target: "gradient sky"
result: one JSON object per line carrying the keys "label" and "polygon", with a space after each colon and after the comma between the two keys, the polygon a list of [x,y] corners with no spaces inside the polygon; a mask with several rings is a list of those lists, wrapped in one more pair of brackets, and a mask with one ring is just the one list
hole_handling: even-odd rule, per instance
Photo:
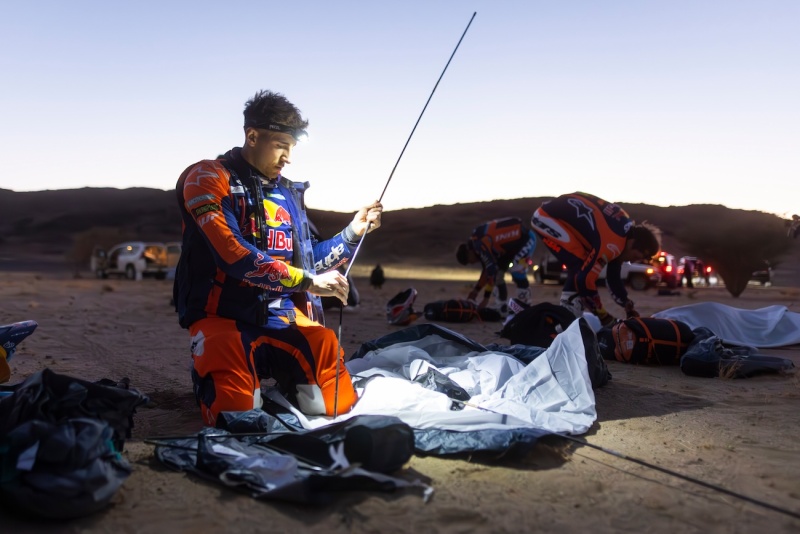
{"label": "gradient sky", "polygon": [[382,198],[387,210],[498,199],[549,196],[581,190],[615,201],[667,206],[706,203],[771,212],[786,217],[800,210],[800,0],[546,1],[542,0],[224,1],[3,1],[0,5],[0,187],[17,191],[103,187],[172,189],[181,170],[197,160],[211,158],[243,142],[242,113],[244,102],[261,88],[283,92],[310,120],[310,141],[297,147],[286,177],[312,183],[306,203],[316,209],[350,211],[379,197],[419,114],[474,11],[478,13],[437,89]]}

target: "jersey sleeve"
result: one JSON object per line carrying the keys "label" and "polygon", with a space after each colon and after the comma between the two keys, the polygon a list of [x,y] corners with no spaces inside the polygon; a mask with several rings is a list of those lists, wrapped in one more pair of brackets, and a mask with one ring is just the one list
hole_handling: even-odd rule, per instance
{"label": "jersey sleeve", "polygon": [[329,239],[316,242],[313,247],[314,265],[315,272],[321,273],[336,269],[344,265],[351,259],[357,243],[348,240],[345,236],[346,231],[343,231]]}

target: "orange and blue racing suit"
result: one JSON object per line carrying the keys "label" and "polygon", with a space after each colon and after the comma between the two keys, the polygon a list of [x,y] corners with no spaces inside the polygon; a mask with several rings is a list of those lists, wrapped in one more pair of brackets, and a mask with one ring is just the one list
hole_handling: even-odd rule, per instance
{"label": "orange and blue racing suit", "polygon": [[519,296],[526,303],[529,299],[529,281],[527,277],[527,271],[531,262],[530,258],[535,249],[537,241],[536,235],[525,227],[520,219],[515,217],[509,217],[489,221],[477,227],[473,230],[467,243],[479,258],[482,268],[479,279],[475,285],[472,294],[476,296],[480,290],[484,289],[484,298],[488,298],[496,285],[498,292],[498,300],[504,303],[508,298],[508,293],[504,278],[505,273],[509,272],[515,285],[520,291]]}
{"label": "orange and blue racing suit", "polygon": [[599,315],[606,315],[597,290],[597,281],[602,269],[606,267],[606,283],[616,303],[624,307],[629,297],[621,277],[622,262],[619,257],[625,249],[628,231],[634,224],[630,217],[620,206],[586,193],[577,192],[564,195],[543,203],[534,213],[531,220],[531,227],[541,235],[543,243],[549,248],[559,261],[567,266],[568,274],[563,290],[562,303],[566,294],[578,296],[583,309]]}
{"label": "orange and blue racing suit", "polygon": [[[310,233],[303,197],[308,183],[295,183],[281,176],[271,181],[243,160],[239,147],[216,159],[201,161],[187,168],[177,181],[176,192],[182,217],[183,247],[176,271],[173,295],[181,326],[190,330],[193,367],[192,380],[205,425],[214,426],[220,411],[244,411],[261,407],[261,379],[275,379],[283,394],[305,414],[330,414],[348,412],[358,399],[343,361],[344,354],[334,331],[324,326],[319,298],[307,292],[314,274],[341,267],[351,257],[359,239],[349,226],[329,240],[316,241]],[[339,362],[338,399],[336,393],[337,358]]]}

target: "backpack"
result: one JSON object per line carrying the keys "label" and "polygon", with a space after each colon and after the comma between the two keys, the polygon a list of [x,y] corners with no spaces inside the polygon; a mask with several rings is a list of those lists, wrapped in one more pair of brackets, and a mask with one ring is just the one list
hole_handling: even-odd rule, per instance
{"label": "backpack", "polygon": [[695,335],[689,325],[681,321],[650,317],[646,318],[637,317],[618,322],[609,328],[610,332],[600,338],[606,338],[607,346],[603,356],[609,357],[613,348],[613,359],[626,363],[652,365],[679,365],[681,357],[686,352]]}
{"label": "backpack", "polygon": [[549,347],[556,336],[567,328],[577,317],[565,307],[547,302],[543,302],[530,306],[515,314],[507,321],[498,335],[509,340],[513,344],[520,344],[539,347]]}

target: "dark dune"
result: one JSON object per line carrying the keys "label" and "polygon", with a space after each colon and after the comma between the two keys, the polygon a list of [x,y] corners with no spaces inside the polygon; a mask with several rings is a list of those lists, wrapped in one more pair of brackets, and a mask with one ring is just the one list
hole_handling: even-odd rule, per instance
{"label": "dark dune", "polygon": [[[83,188],[32,192],[18,192],[0,189],[1,216],[0,221],[0,257],[21,259],[32,256],[47,256],[56,264],[63,259],[81,260],[86,251],[75,251],[77,241],[93,238],[116,242],[128,239],[167,241],[179,240],[181,224],[173,191],[142,188],[119,189],[109,188]],[[413,263],[420,265],[452,266],[454,249],[477,224],[493,218],[514,215],[526,221],[546,197],[432,206],[424,208],[393,210],[388,205],[379,233],[371,234],[359,253],[360,262],[371,264]],[[635,219],[652,223],[662,230],[663,248],[678,257],[687,254],[678,236],[687,229],[711,219],[728,221],[733,226],[754,218],[775,223],[777,216],[765,213],[731,209],[718,205],[693,205],[662,207],[645,204],[621,204]],[[323,237],[335,234],[348,223],[353,214],[311,209],[309,213]],[[800,247],[794,246],[782,262],[786,268],[800,263]],[[794,267],[786,280],[797,280],[797,272]]]}

